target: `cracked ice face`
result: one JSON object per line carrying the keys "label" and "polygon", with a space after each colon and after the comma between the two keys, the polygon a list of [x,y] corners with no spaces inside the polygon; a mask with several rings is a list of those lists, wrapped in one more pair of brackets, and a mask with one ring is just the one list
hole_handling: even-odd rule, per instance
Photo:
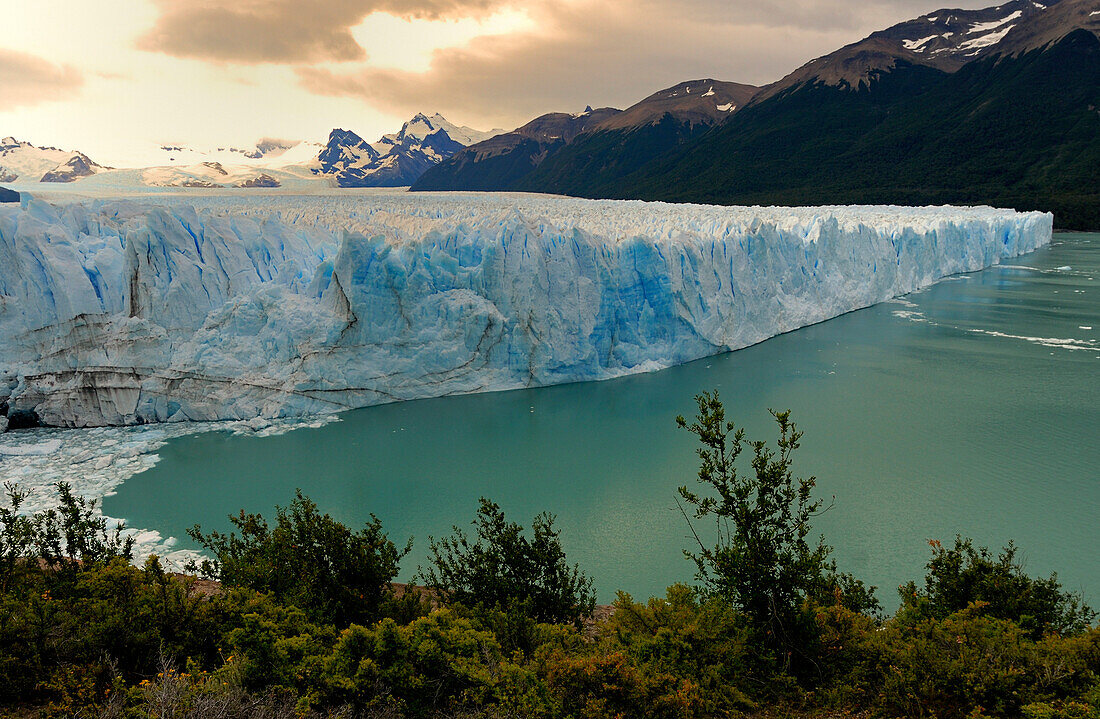
{"label": "cracked ice face", "polygon": [[400,400],[615,377],[669,366],[740,347],[923,287],[948,274],[977,270],[1050,241],[1051,216],[981,208],[739,208],[495,195],[377,194],[355,196],[169,197],[150,202],[93,202],[54,206],[36,200],[0,212],[0,401],[52,424],[66,426],[300,416]]}

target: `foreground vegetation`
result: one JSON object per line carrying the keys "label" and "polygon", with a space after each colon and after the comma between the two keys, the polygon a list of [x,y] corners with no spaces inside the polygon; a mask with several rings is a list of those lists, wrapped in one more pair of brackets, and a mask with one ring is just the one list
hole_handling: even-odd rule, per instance
{"label": "foreground vegetation", "polygon": [[[0,508],[0,709],[16,716],[69,717],[700,717],[864,714],[878,716],[1100,718],[1100,631],[1093,612],[1051,578],[1027,577],[1011,544],[997,555],[958,537],[948,546],[933,541],[925,578],[899,587],[901,606],[893,616],[883,616],[873,590],[838,570],[825,541],[810,542],[815,480],[793,476],[793,457],[801,436],[787,413],[777,413],[778,443],[749,442],[726,418],[717,395],[703,394],[695,421],[677,423],[700,440],[698,482],[679,491],[697,545],[686,553],[696,567],[697,585],[675,584],[662,597],[640,602],[621,592],[609,616],[596,621],[590,579],[566,561],[552,515],[538,515],[529,533],[483,499],[470,535],[462,531],[430,543],[431,564],[417,575],[423,587],[392,585],[404,553],[385,533],[377,518],[356,532],[325,515],[301,492],[270,523],[259,515],[237,514],[232,534],[192,532],[211,557],[191,570],[206,578],[168,574],[156,558],[132,567],[130,542],[64,485],[59,485],[60,509],[27,516],[18,511],[24,496],[9,486],[8,508]],[[753,455],[745,471],[738,464],[742,451]]]}

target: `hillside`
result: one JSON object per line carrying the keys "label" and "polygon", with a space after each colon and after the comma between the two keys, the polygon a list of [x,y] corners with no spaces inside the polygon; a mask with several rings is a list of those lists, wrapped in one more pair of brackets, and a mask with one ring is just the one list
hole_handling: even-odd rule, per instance
{"label": "hillside", "polygon": [[890,71],[873,72],[869,84],[858,90],[818,83],[801,86],[749,107],[677,154],[641,168],[602,196],[729,204],[826,204],[873,203],[922,204],[982,204],[1054,211],[1059,228],[1100,228],[1100,142],[1100,41],[1091,31],[1075,30],[1050,47],[1009,56],[995,55],[967,64],[955,73],[900,62]]}
{"label": "hillside", "polygon": [[663,157],[725,120],[751,100],[759,88],[749,85],[705,79],[687,82],[658,92],[579,136],[550,156],[529,174],[515,184],[514,189],[581,195],[609,193],[626,176],[654,160]]}
{"label": "hillside", "polygon": [[447,160],[428,170],[412,185],[412,190],[492,190],[511,189],[547,158],[568,144],[577,136],[622,112],[615,108],[587,109],[579,114],[547,113],[512,131],[495,136],[459,151]]}
{"label": "hillside", "polygon": [[[581,196],[734,204],[983,204],[1053,211],[1059,228],[1100,229],[1100,40],[1099,0],[1055,0],[1044,5],[1030,0],[1012,0],[999,6],[976,10],[944,9],[902,22],[812,61],[763,89],[702,79],[666,89],[554,146],[520,147],[518,141],[501,144],[508,135],[473,146],[429,171],[412,189],[520,190]],[[699,102],[715,93],[726,93],[723,102]]]}
{"label": "hillside", "polygon": [[748,102],[757,91],[757,87],[707,78],[682,82],[652,94],[622,112],[613,108],[589,109],[578,115],[550,112],[511,132],[472,146],[425,173],[412,190],[527,190],[579,194],[605,191],[629,173],[676,148],[729,117]]}

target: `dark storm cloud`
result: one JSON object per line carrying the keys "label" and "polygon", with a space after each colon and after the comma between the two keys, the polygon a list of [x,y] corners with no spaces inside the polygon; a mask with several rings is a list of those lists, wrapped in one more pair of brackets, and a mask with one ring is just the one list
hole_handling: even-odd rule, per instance
{"label": "dark storm cloud", "polygon": [[53,100],[65,99],[82,86],[84,81],[83,76],[74,68],[67,66],[57,66],[42,58],[32,55],[0,48],[0,107],[8,108],[34,105]]}
{"label": "dark storm cloud", "polygon": [[258,63],[305,63],[360,60],[367,56],[349,30],[373,12],[387,12],[399,17],[432,19],[483,14],[497,5],[497,0],[312,0],[308,2],[297,0],[155,0],[161,12],[153,28],[137,41],[139,49],[176,56],[220,62]]}

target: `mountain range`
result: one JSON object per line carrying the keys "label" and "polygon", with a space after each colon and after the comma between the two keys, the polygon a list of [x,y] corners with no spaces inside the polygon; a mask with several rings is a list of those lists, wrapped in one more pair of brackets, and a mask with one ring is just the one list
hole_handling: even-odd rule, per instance
{"label": "mountain range", "polygon": [[7,137],[0,140],[0,182],[10,183],[22,179],[32,178],[42,182],[69,182],[109,169],[94,162],[81,152],[67,151],[54,147],[37,147],[27,142],[22,142],[12,137]]}
{"label": "mountain range", "polygon": [[339,187],[397,187],[411,185],[428,169],[451,157],[466,146],[484,141],[501,131],[481,132],[468,127],[454,125],[437,113],[431,116],[418,114],[404,124],[398,133],[384,135],[378,142],[370,144],[353,132],[341,129],[334,129],[311,170],[314,174],[333,177]]}
{"label": "mountain range", "polygon": [[722,204],[985,204],[1055,212],[1057,227],[1100,229],[1100,0],[1013,0],[982,10],[944,9],[902,22],[803,65],[775,83],[761,87],[707,78],[682,82],[648,96],[625,110],[610,107],[544,114],[511,131],[482,132],[451,123],[440,115],[416,114],[398,130],[371,144],[351,130],[334,129],[324,144],[265,138],[252,147],[200,150],[173,144],[160,145],[161,164],[136,170],[110,170],[82,154],[6,139],[0,141],[0,181],[85,182],[153,186],[258,188],[319,181],[340,187],[410,187],[414,190],[517,190],[600,198],[625,198]]}
{"label": "mountain range", "polygon": [[[777,82],[761,88],[707,80],[681,84],[650,96],[625,112],[605,111],[604,117],[551,144],[503,146],[503,139],[532,125],[467,148],[421,175],[412,190],[522,190],[583,196],[735,204],[777,204],[926,203],[991,204],[1053,211],[1062,228],[1100,228],[1100,0],[1055,0],[1045,5],[1029,0],[1014,0],[985,10],[941,10],[895,25],[802,66]],[[726,97],[725,103],[702,102]]]}
{"label": "mountain range", "polygon": [[102,184],[114,187],[149,186],[191,188],[259,188],[280,186],[287,181],[328,183],[340,187],[398,187],[410,185],[420,174],[469,145],[483,141],[504,130],[484,132],[451,123],[437,113],[430,116],[418,113],[394,133],[383,135],[376,143],[368,143],[350,130],[334,129],[325,143],[264,138],[251,147],[198,148],[180,144],[163,144],[150,151],[155,163],[147,167],[116,170],[96,163],[81,152],[36,146],[10,137],[0,140],[0,183],[25,182],[72,182],[100,174]]}

